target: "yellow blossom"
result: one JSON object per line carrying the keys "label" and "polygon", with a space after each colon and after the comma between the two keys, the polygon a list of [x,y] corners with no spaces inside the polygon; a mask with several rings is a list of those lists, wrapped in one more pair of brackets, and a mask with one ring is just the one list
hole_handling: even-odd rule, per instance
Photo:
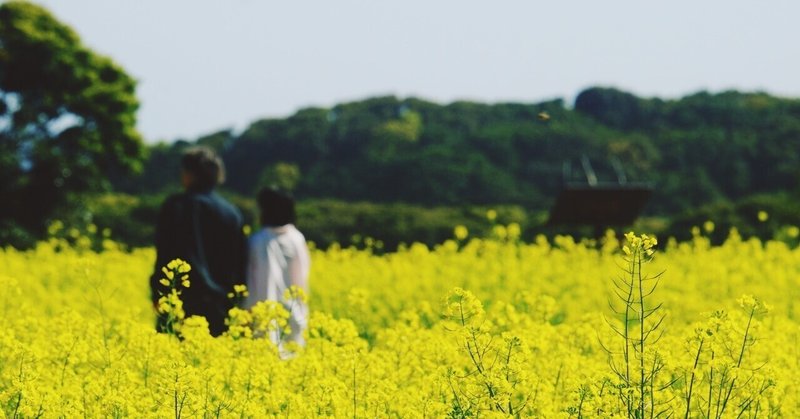
{"label": "yellow blossom", "polygon": [[454,228],[454,236],[459,240],[465,240],[468,236],[468,231],[466,227],[462,225],[459,225]]}

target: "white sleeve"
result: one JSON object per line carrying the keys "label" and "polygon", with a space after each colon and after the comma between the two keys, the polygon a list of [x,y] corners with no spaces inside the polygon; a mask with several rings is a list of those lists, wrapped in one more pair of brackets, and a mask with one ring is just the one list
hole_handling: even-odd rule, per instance
{"label": "white sleeve", "polygon": [[299,287],[308,293],[309,291],[309,286],[308,279],[310,268],[310,256],[304,237],[298,233],[294,239],[294,244],[296,256],[292,261],[290,268],[291,284]]}

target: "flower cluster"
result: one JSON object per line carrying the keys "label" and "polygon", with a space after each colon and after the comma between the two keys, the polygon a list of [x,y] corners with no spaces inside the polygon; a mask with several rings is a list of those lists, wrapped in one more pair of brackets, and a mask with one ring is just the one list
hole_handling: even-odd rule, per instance
{"label": "flower cluster", "polygon": [[[612,231],[599,242],[538,236],[528,243],[510,239],[517,233],[507,228],[506,238],[453,240],[432,248],[416,243],[388,255],[352,248],[312,249],[311,294],[289,288],[281,302],[261,303],[249,310],[231,310],[228,334],[212,339],[205,319],[182,315],[181,294],[192,268],[175,260],[162,271],[164,292],[159,314],[174,316],[181,339],[155,332],[147,278],[152,274],[153,248],[123,251],[116,245],[97,252],[74,246],[79,240],[52,240],[25,251],[3,249],[0,254],[0,411],[7,417],[484,417],[627,417],[628,409],[620,395],[654,394],[646,400],[673,417],[800,417],[800,360],[795,352],[800,330],[797,282],[800,269],[800,250],[778,241],[763,242],[734,234],[718,247],[700,233],[687,242],[657,241],[650,236],[629,234],[624,248]],[[625,345],[606,322],[625,327],[624,317],[612,314],[607,304],[614,291],[610,281],[630,266],[619,261],[639,254],[646,262],[644,272],[666,272],[652,299],[666,316],[643,351],[628,346],[631,371],[639,374],[657,364],[659,371],[653,380],[621,381],[609,366],[609,352],[624,353]],[[304,349],[292,348],[296,356],[287,360],[272,340],[258,336],[293,333],[289,313],[307,301],[309,313]],[[630,312],[630,331],[640,332],[637,312]],[[233,298],[243,298],[248,290],[242,286],[232,290]],[[655,308],[645,298],[642,313]]]}
{"label": "flower cluster", "polygon": [[156,310],[164,317],[166,331],[173,333],[177,332],[180,328],[181,324],[185,317],[185,313],[183,307],[183,303],[180,297],[181,293],[180,287],[187,288],[191,287],[188,273],[191,271],[191,266],[186,262],[180,259],[176,259],[169,262],[162,270],[164,277],[159,280],[159,283],[167,288],[166,292],[159,290],[160,296],[158,300]]}
{"label": "flower cluster", "polygon": [[625,233],[625,237],[627,244],[622,248],[625,254],[630,256],[639,253],[644,253],[645,256],[651,256],[655,253],[654,247],[659,243],[655,237],[651,237],[645,234],[638,236],[634,232]]}

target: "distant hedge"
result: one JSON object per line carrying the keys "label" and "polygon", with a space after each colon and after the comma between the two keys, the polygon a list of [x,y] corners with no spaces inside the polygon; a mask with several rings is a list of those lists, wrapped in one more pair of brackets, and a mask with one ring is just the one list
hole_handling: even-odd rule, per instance
{"label": "distant hedge", "polygon": [[[485,236],[491,233],[493,225],[517,223],[523,229],[532,226],[531,217],[519,206],[465,207],[427,207],[404,204],[349,203],[335,200],[311,200],[298,202],[298,226],[310,241],[314,242],[318,247],[327,247],[334,243],[345,245],[364,245],[365,240],[380,241],[384,250],[395,250],[400,243],[422,242],[432,246],[453,237],[455,226],[464,225],[472,235]],[[90,221],[100,229],[110,229],[112,238],[133,247],[148,246],[153,243],[155,221],[164,196],[136,196],[121,194],[105,194],[96,196],[86,202],[86,210],[91,214]],[[251,199],[235,195],[225,194],[230,201],[240,208],[248,225],[253,229],[258,228],[256,203]],[[494,221],[487,219],[487,213],[491,208],[497,215]]]}
{"label": "distant hedge", "polygon": [[[330,200],[303,200],[298,203],[298,226],[308,239],[321,248],[326,248],[335,243],[345,246],[366,246],[369,241],[377,251],[393,251],[402,243],[420,242],[432,246],[454,237],[454,227],[465,226],[471,237],[486,237],[492,235],[494,226],[515,223],[520,226],[523,241],[532,241],[538,233],[551,237],[560,233],[579,237],[591,237],[601,232],[590,227],[546,226],[547,213],[541,212],[526,212],[523,208],[513,205],[449,207],[445,206],[428,207],[406,204],[384,204]],[[618,234],[630,229],[656,235],[662,238],[674,237],[681,241],[691,238],[693,229],[719,243],[727,237],[731,228],[735,227],[744,237],[775,238],[795,244],[799,241],[795,233],[800,225],[799,199],[790,194],[753,195],[736,202],[721,202],[700,207],[673,217],[651,217],[639,219],[634,226],[617,227]],[[63,220],[66,226],[80,228],[93,224],[100,231],[109,228],[111,238],[132,247],[152,246],[155,222],[164,195],[136,196],[114,193],[95,196],[83,202],[82,210],[71,214]],[[258,228],[256,203],[252,199],[226,192],[222,194],[241,210],[247,225],[254,230]],[[491,221],[486,215],[491,209],[497,217]],[[23,243],[33,244],[32,238]],[[9,234],[16,230],[5,228]]]}

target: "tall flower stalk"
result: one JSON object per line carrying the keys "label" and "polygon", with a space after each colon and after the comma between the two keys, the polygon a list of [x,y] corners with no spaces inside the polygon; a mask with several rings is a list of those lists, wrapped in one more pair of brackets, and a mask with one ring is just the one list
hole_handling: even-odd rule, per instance
{"label": "tall flower stalk", "polygon": [[656,345],[663,334],[662,325],[665,315],[660,311],[662,304],[653,302],[653,295],[661,278],[661,273],[650,277],[643,269],[654,258],[657,239],[644,234],[638,236],[631,232],[625,235],[627,243],[623,248],[624,258],[623,275],[613,281],[616,304],[612,300],[609,304],[617,320],[607,320],[608,324],[619,339],[617,344],[605,346],[609,356],[609,364],[617,380],[618,393],[628,417],[643,419],[661,417],[668,414],[668,408],[660,408],[661,404],[656,400],[656,393],[666,386],[658,381],[658,375],[664,366],[663,360],[656,349]]}
{"label": "tall flower stalk", "polygon": [[182,292],[180,288],[190,288],[190,282],[188,274],[191,270],[191,266],[186,262],[180,259],[176,259],[169,262],[162,270],[164,277],[160,279],[159,283],[167,288],[167,292],[159,291],[160,297],[157,304],[157,311],[164,319],[164,331],[169,334],[176,335],[185,316],[183,307],[183,303],[180,297]]}

